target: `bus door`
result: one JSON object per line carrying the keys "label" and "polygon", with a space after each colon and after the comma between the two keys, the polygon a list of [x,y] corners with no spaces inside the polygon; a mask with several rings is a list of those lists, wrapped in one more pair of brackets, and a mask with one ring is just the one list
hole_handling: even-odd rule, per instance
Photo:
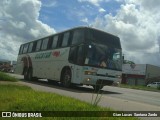
{"label": "bus door", "polygon": [[82,68],[84,67],[82,67],[84,59],[83,45],[79,45],[81,46],[75,46],[71,47],[69,59],[70,62],[74,64],[73,67],[74,65],[73,70],[73,77],[72,81],[73,83],[77,83],[77,84],[81,83],[82,79]]}
{"label": "bus door", "polygon": [[74,73],[73,77],[74,75],[73,79],[74,78],[72,82],[75,83],[80,84],[82,80],[82,74],[81,76],[82,71],[81,73],[82,69],[82,67],[78,65],[74,65]]}

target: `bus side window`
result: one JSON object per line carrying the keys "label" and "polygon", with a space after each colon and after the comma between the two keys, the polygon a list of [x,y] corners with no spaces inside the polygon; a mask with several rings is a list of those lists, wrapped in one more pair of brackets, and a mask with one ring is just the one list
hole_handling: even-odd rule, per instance
{"label": "bus side window", "polygon": [[73,46],[75,47],[71,47],[70,51],[69,60],[71,63],[76,63],[77,57],[77,46]]}
{"label": "bus side window", "polygon": [[56,48],[57,46],[58,39],[58,35],[57,35],[53,37],[52,48]]}
{"label": "bus side window", "polygon": [[44,38],[46,39],[43,39],[42,43],[41,50],[46,50],[47,48],[49,38]]}
{"label": "bus side window", "polygon": [[28,48],[29,44],[25,44],[23,49],[23,53],[27,53]]}
{"label": "bus side window", "polygon": [[83,42],[84,40],[84,31],[82,29],[78,29],[78,30],[73,31],[73,36],[71,45],[72,44],[73,45],[74,44],[78,44]]}
{"label": "bus side window", "polygon": [[68,46],[69,36],[70,38],[70,32],[67,32],[63,34],[62,44],[61,47],[65,47]]}
{"label": "bus side window", "polygon": [[82,65],[84,62],[84,52],[83,54],[84,50],[83,52],[83,46],[73,46],[75,47],[71,47],[70,51],[69,60],[70,62],[75,64]]}
{"label": "bus side window", "polygon": [[35,52],[37,43],[37,41],[34,41],[33,44],[32,52]]}
{"label": "bus side window", "polygon": [[33,44],[33,42],[29,44],[29,47],[28,52],[32,52]]}
{"label": "bus side window", "polygon": [[19,52],[19,54],[22,54],[23,49],[23,45],[21,45]]}
{"label": "bus side window", "polygon": [[47,47],[48,50],[52,48],[53,38],[53,36],[49,37],[49,39]]}
{"label": "bus side window", "polygon": [[37,43],[36,47],[36,51],[39,51],[41,47],[41,44],[42,40],[39,40]]}

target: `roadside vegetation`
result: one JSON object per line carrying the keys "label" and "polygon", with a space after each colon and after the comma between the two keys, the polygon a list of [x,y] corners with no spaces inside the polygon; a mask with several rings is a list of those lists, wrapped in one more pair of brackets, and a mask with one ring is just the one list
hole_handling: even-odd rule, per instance
{"label": "roadside vegetation", "polygon": [[[94,106],[88,103],[84,102],[68,97],[57,95],[57,94],[42,92],[35,91],[30,88],[31,87],[15,85],[7,84],[9,85],[0,85],[0,103],[4,103],[2,104],[0,104],[0,111],[112,111],[111,109],[107,108],[103,108],[98,106]],[[109,117],[108,119],[115,120],[137,120],[137,118],[128,117],[117,117],[119,118],[113,117]],[[69,118],[68,116],[68,119],[107,119],[105,116],[105,118],[94,117],[96,118],[91,117],[83,118]],[[67,119],[62,117],[56,117],[58,118],[53,118],[58,120],[61,119]],[[40,118],[43,119],[51,119],[49,118]],[[23,118],[26,119],[28,118]]]}
{"label": "roadside vegetation", "polygon": [[18,80],[17,79],[6,74],[7,73],[0,72],[0,81],[6,81],[17,82]]}
{"label": "roadside vegetation", "polygon": [[[67,97],[52,93],[42,92],[36,91],[27,86],[24,86],[16,84],[12,84],[8,83],[9,84],[0,84],[0,111],[11,111],[15,112],[17,111],[21,112],[26,111],[37,111],[35,112],[42,111],[112,111],[112,109],[108,108],[104,108],[97,106],[78,100],[68,97]],[[80,120],[85,119],[83,120],[90,119],[88,120],[96,119],[94,120],[101,119],[122,120],[138,120],[138,118],[132,117],[117,117],[119,118],[113,117],[67,117],[53,117],[55,118],[48,117],[44,117],[42,118],[38,118],[36,119],[48,120],[52,120],[50,119],[57,120],[67,120],[65,119],[72,120]],[[0,76],[0,81],[3,77],[3,80],[8,81],[12,78],[5,74],[1,73]],[[14,119],[18,120],[17,119],[21,120],[22,118],[1,118],[7,120]],[[35,120],[36,118],[30,118]],[[24,119],[29,119],[27,118],[23,118]]]}
{"label": "roadside vegetation", "polygon": [[133,86],[124,84],[120,84],[119,87],[126,88],[135,89],[140,90],[151,91],[160,92],[160,88],[153,88],[145,86]]}

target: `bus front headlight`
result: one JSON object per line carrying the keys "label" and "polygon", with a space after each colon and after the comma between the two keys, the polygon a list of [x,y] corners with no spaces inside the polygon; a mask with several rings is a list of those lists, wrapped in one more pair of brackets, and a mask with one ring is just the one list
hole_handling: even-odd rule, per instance
{"label": "bus front headlight", "polygon": [[85,71],[84,74],[87,75],[96,75],[96,72],[92,71]]}

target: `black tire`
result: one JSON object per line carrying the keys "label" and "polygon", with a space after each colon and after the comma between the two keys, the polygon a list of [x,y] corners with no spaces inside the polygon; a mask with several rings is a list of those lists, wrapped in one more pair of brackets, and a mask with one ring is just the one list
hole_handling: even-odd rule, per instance
{"label": "black tire", "polygon": [[27,69],[27,67],[24,71],[24,79],[27,80],[32,80],[32,70],[31,69]]}
{"label": "black tire", "polygon": [[26,67],[24,70],[24,80],[28,80],[28,69]]}
{"label": "black tire", "polygon": [[32,81],[37,81],[39,79],[37,77],[33,77],[32,75]]}
{"label": "black tire", "polygon": [[68,69],[67,69],[63,72],[62,79],[62,85],[65,87],[69,88],[71,85],[71,71]]}
{"label": "black tire", "polygon": [[29,79],[26,79],[31,81],[32,79],[32,70],[30,70],[32,69],[28,70],[27,78]]}
{"label": "black tire", "polygon": [[93,85],[94,91],[96,92],[100,91],[103,87],[102,85]]}

